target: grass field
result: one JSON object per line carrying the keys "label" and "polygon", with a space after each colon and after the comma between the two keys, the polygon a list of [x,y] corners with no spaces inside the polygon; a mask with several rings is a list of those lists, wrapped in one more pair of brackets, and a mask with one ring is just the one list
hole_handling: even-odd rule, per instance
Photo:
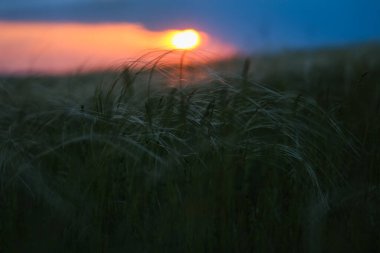
{"label": "grass field", "polygon": [[254,56],[249,60],[237,59],[205,66],[185,67],[167,67],[151,62],[143,69],[126,65],[121,71],[57,77],[0,77],[0,252],[377,252],[380,248],[380,49],[377,44],[349,48],[291,52]]}

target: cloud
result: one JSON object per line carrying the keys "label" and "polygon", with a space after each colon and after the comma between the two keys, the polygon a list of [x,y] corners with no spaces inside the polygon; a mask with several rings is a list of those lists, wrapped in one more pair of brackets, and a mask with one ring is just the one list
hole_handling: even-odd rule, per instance
{"label": "cloud", "polygon": [[[86,71],[113,67],[137,58],[146,52],[157,50],[173,50],[169,37],[174,30],[152,31],[139,24],[129,23],[73,23],[31,22],[16,22],[2,21],[0,25],[1,34],[0,41],[0,73],[14,74],[25,73],[63,73],[81,70]],[[234,52],[234,48],[218,41],[202,31],[202,38],[203,42],[200,47],[195,53],[210,60],[231,56]],[[167,56],[166,61],[170,62],[171,58]]]}

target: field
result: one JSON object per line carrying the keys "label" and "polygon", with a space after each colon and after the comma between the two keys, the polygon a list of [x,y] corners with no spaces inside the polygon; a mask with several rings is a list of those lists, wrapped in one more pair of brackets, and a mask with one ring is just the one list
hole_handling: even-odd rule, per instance
{"label": "field", "polygon": [[377,252],[380,248],[380,48],[377,44],[360,46],[269,54],[199,66],[165,66],[160,60],[148,62],[145,67],[127,65],[114,72],[69,75],[58,77],[0,77],[0,252],[316,252]]}

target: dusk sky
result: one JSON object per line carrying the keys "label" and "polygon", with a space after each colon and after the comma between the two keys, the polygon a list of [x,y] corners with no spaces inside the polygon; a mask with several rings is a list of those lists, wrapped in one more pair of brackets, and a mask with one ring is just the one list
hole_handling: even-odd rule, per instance
{"label": "dusk sky", "polygon": [[380,39],[380,0],[374,0],[154,0],[22,0],[1,0],[0,7],[0,19],[5,20],[71,21],[100,22],[134,22],[142,24],[148,29],[161,30],[167,29],[196,28],[203,30],[237,46],[242,50],[247,51],[264,48],[316,46],[327,44],[343,44]]}
{"label": "dusk sky", "polygon": [[[380,0],[374,0],[206,0],[179,0],[175,1],[165,0],[50,0],[0,0],[0,53],[9,58],[0,63],[0,72],[25,69],[25,66],[19,67],[21,63],[26,64],[26,56],[36,58],[38,53],[39,62],[33,61],[36,66],[55,59],[40,45],[44,45],[57,52],[81,52],[80,44],[84,47],[83,41],[90,40],[95,33],[99,39],[124,33],[123,40],[116,38],[98,43],[100,48],[92,47],[93,51],[86,49],[88,54],[81,58],[75,55],[77,65],[90,57],[95,61],[113,60],[113,56],[117,54],[110,42],[118,43],[119,52],[128,52],[131,57],[137,56],[137,51],[144,48],[158,48],[164,44],[155,43],[172,30],[191,28],[201,31],[209,38],[207,47],[203,42],[204,49],[227,54],[235,50],[245,53],[277,49],[314,47],[380,41]],[[122,30],[112,32],[96,25],[113,23]],[[79,29],[64,34],[58,29],[68,31],[66,24],[71,27],[73,23],[85,24]],[[124,43],[129,37],[137,42],[132,46]],[[58,57],[65,57],[69,63],[70,57],[66,53]],[[20,51],[19,40],[23,41],[22,55]],[[77,34],[82,34],[86,38],[79,40]],[[97,57],[94,52],[100,52],[102,58]],[[69,46],[62,49],[64,43]],[[10,58],[19,58],[11,62]],[[55,28],[50,25],[58,24]],[[20,23],[28,27],[18,25]],[[49,33],[55,31],[54,35]]]}

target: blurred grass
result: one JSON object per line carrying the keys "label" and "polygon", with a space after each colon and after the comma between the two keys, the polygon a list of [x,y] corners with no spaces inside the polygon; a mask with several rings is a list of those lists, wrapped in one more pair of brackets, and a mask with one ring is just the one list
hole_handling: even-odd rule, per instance
{"label": "blurred grass", "polygon": [[212,68],[195,66],[178,70],[150,62],[143,68],[125,66],[120,72],[54,77],[0,78],[0,249],[4,252],[374,252],[380,248],[379,146],[380,142],[380,67],[379,46],[360,47],[256,56],[244,61],[238,59],[216,64]]}

